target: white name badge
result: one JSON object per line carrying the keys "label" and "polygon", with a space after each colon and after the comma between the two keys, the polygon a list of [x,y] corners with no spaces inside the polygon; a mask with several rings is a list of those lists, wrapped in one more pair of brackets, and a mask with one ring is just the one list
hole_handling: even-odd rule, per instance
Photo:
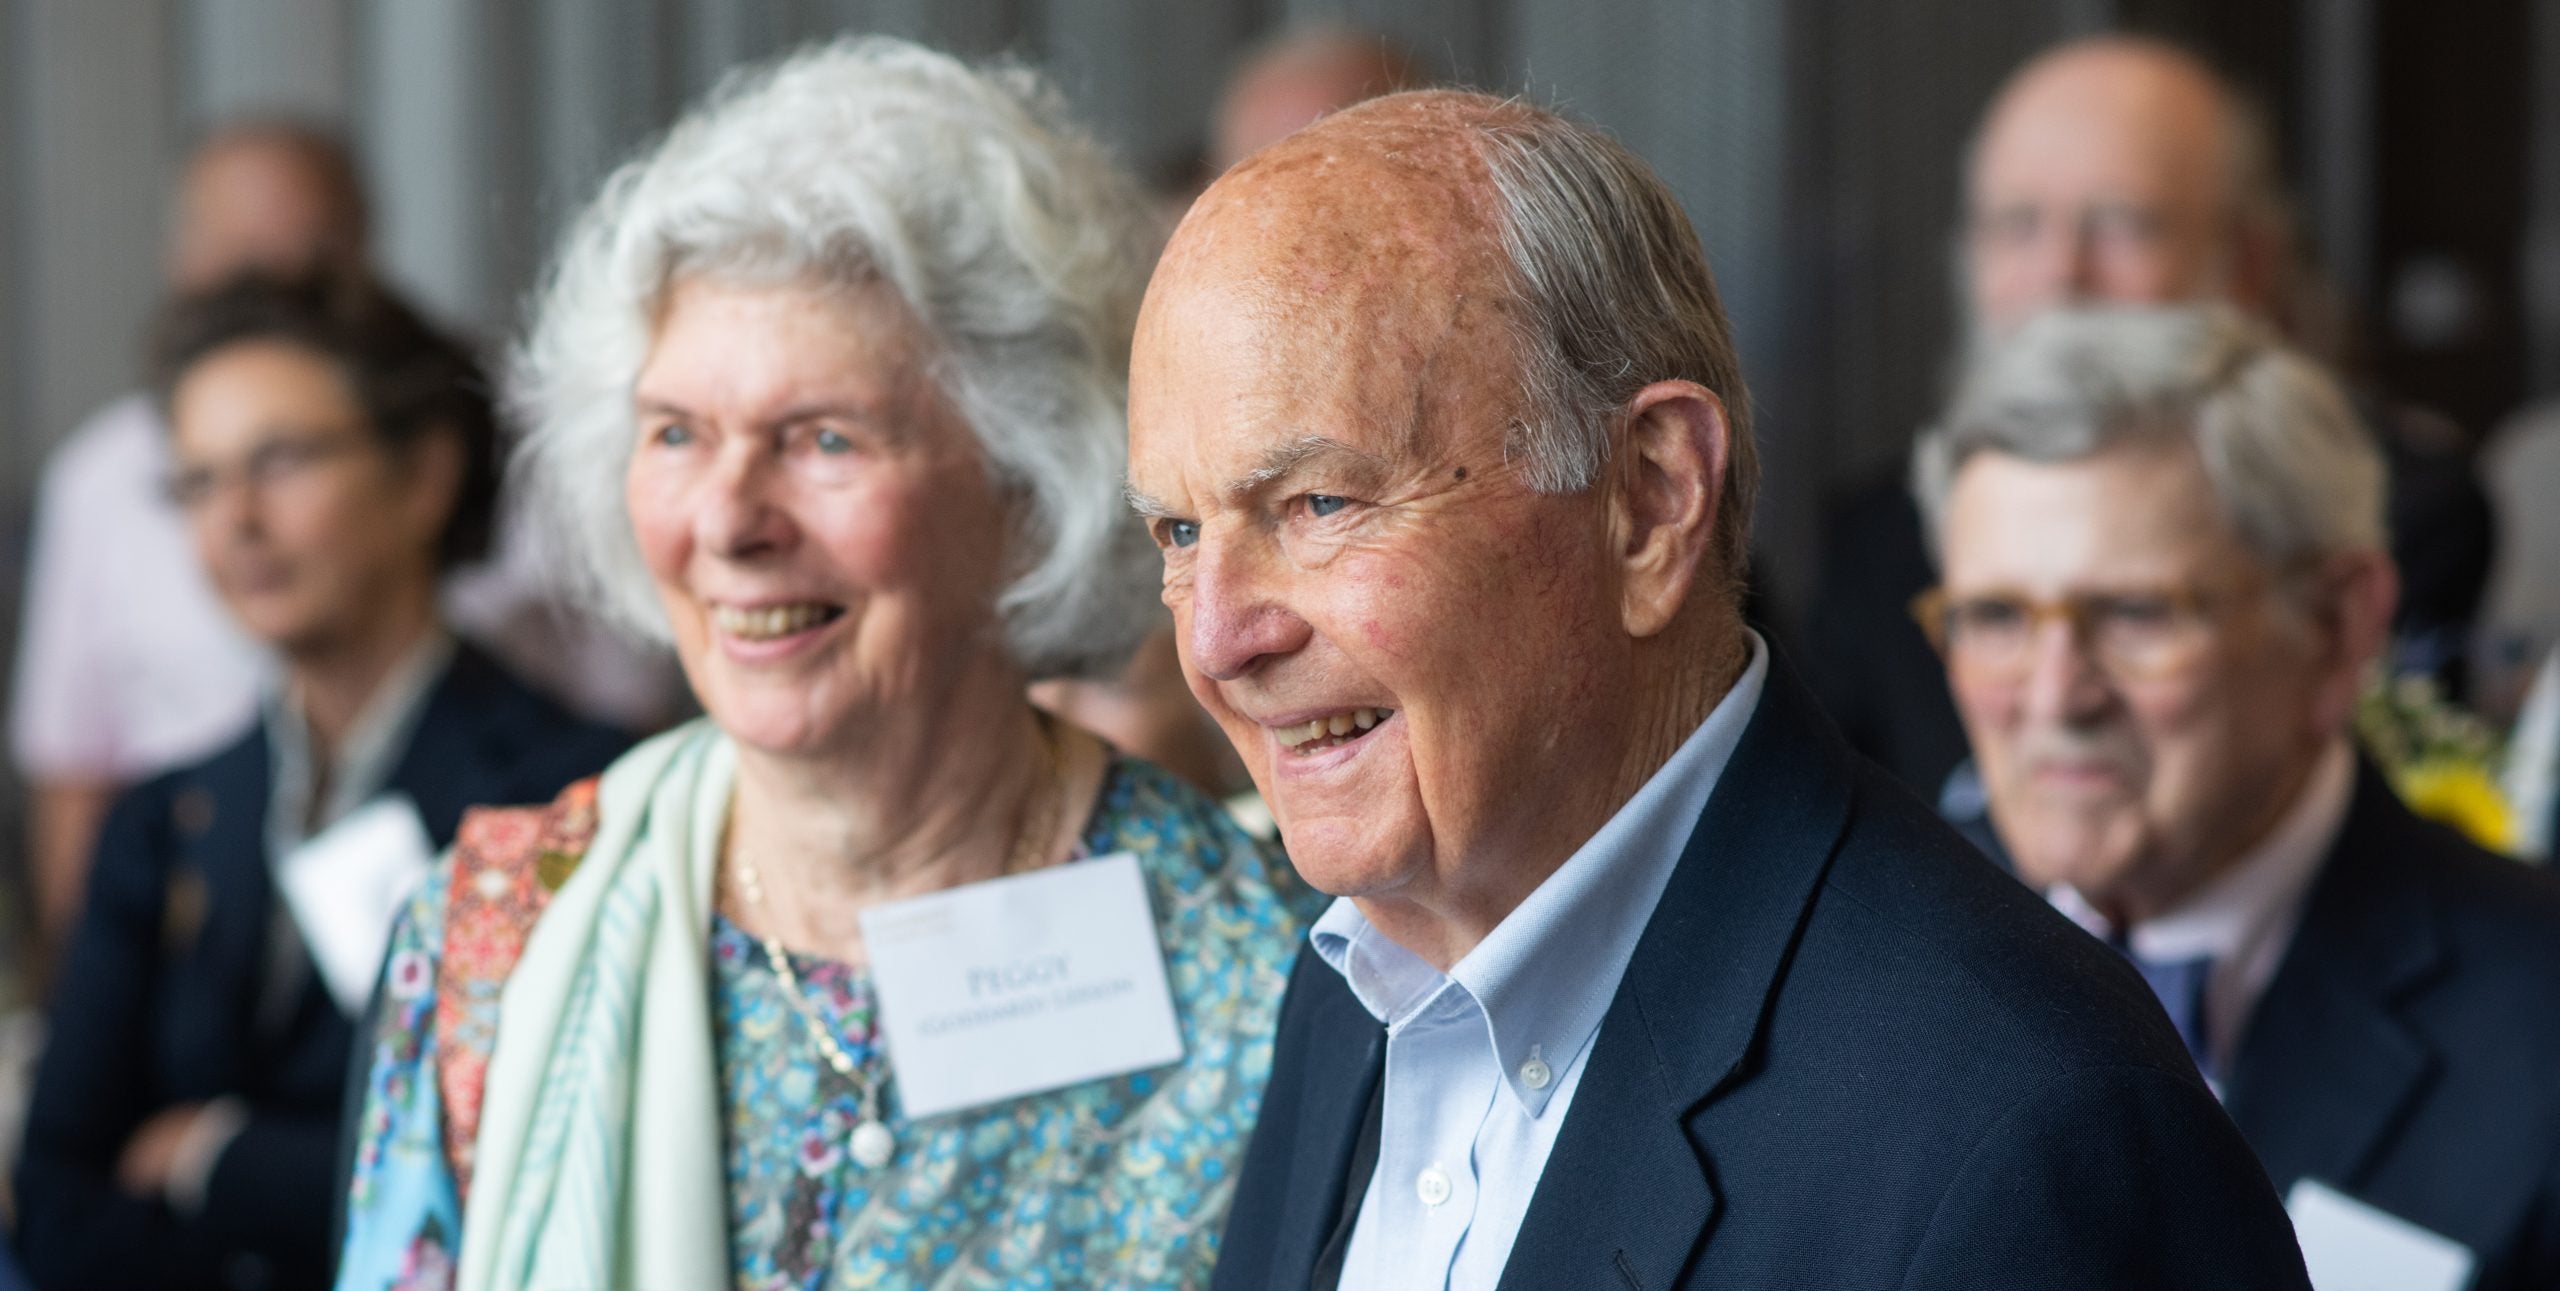
{"label": "white name badge", "polygon": [[397,911],[432,864],[433,846],[413,804],[405,795],[385,795],[361,805],[304,842],[278,864],[276,877],[287,907],[325,983],[342,1011],[354,1017],[368,1005]]}
{"label": "white name badge", "polygon": [[1123,853],[961,887],[866,910],[861,919],[890,1060],[905,1115],[921,1118],[1175,1062],[1184,1054],[1143,876],[1135,856]]}
{"label": "white name badge", "polygon": [[2315,1291],[2459,1291],[2471,1284],[2476,1256],[2463,1245],[2315,1181],[2304,1178],[2293,1187],[2286,1202]]}

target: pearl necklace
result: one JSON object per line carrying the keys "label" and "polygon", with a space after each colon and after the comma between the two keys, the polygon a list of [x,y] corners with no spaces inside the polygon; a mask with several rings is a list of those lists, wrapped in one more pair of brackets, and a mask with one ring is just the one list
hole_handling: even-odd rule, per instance
{"label": "pearl necklace", "polygon": [[[848,1141],[849,1154],[862,1168],[875,1170],[886,1166],[894,1157],[898,1143],[880,1110],[881,1079],[869,1061],[856,1061],[817,1012],[779,940],[768,930],[755,934],[770,968],[825,1064],[855,1090],[858,1121]],[[1064,796],[1059,781],[1061,757],[1046,714],[1035,710],[1044,756],[1032,803],[1025,807],[1023,826],[1002,873],[1009,875],[1026,870],[1055,831]],[[759,871],[743,849],[731,856],[738,885],[761,926],[769,930],[774,922]],[[875,1028],[871,1057],[876,1060],[885,1052],[885,1035]]]}

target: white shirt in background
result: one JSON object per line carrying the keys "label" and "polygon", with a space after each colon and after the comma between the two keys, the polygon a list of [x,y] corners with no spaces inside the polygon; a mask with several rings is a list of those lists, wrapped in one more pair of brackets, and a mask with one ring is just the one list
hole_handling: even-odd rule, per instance
{"label": "white shirt in background", "polygon": [[266,656],[232,621],[200,569],[180,512],[165,494],[170,459],[161,420],[147,398],[136,393],[107,405],[76,430],[55,453],[41,479],[11,703],[11,746],[19,768],[33,778],[129,781],[209,755],[243,735],[257,710]]}

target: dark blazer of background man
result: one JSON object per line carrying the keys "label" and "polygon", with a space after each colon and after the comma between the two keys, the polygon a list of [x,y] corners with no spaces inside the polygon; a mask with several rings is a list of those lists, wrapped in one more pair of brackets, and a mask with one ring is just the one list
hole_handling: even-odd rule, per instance
{"label": "dark blazer of background man", "polygon": [[[2471,1291],[2560,1286],[2560,1080],[2560,1027],[2550,1003],[2560,987],[2560,883],[2412,814],[2370,762],[2358,764],[2344,822],[2304,900],[2301,922],[2227,1067],[2225,1104],[2281,1193],[2312,1180],[2455,1240],[2474,1253],[2480,1269]],[[1998,846],[1987,819],[1966,819],[1967,832]]]}
{"label": "dark blazer of background man", "polygon": [[2301,1264],[2273,1191],[2131,970],[2012,882],[1842,746],[1788,666],[1741,626],[1737,608],[1753,466],[1739,366],[1695,234],[1657,177],[1607,138],[1520,103],[1422,92],[1351,108],[1241,163],[1195,205],[1161,264],[1139,323],[1132,378],[1131,497],[1160,543],[1185,673],[1272,803],[1300,870],[1338,900],[1295,965],[1266,1098],[1223,1241],[1219,1287],[2303,1287]]}
{"label": "dark blazer of background man", "polygon": [[2476,1291],[2560,1285],[2560,1079],[2560,913],[2560,883],[2411,815],[2373,767],[2360,768],[2346,820],[2307,898],[2301,926],[2238,1049],[2227,1084],[2227,1106],[2281,1192],[2313,1178],[2463,1243],[2480,1258]]}
{"label": "dark blazer of background man", "polygon": [[[17,1182],[19,1252],[39,1286],[73,1288],[290,1288],[327,1286],[331,1270],[341,1102],[350,1069],[351,1022],[320,979],[280,900],[267,849],[274,749],[262,724],[224,752],[133,788],[116,803],[101,837],[86,905],[50,1006],[50,1039],[38,1075]],[[599,771],[627,741],[534,693],[475,648],[461,644],[429,692],[383,790],[408,796],[434,846],[446,846],[470,805],[545,801],[572,780]],[[182,1215],[162,1198],[130,1195],[117,1184],[117,1158],[137,1128],[163,1108],[236,1098],[247,1119],[213,1163],[200,1210]],[[279,972],[280,945],[293,966]]]}

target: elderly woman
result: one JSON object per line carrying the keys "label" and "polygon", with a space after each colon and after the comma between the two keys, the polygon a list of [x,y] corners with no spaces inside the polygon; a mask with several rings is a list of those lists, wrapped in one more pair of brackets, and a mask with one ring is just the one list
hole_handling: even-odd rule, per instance
{"label": "elderly woman", "polygon": [[495,415],[474,361],[394,299],[360,283],[244,284],[180,303],[164,325],[161,392],[172,430],[173,492],[213,588],[249,635],[272,650],[279,668],[257,719],[224,751],[135,787],[116,803],[98,843],[84,912],[60,974],[18,1177],[20,1250],[39,1285],[86,1288],[317,1287],[328,1285],[334,1157],[351,1047],[401,895],[475,802],[541,800],[606,764],[626,741],[571,718],[444,629],[437,606],[443,571],[485,549],[496,484]]}
{"label": "elderly woman", "polygon": [[[417,895],[393,944],[353,1173],[342,1287],[461,1286],[1203,1285],[1266,1072],[1277,1004],[1302,925],[1283,869],[1195,790],[1033,710],[1026,682],[1116,667],[1145,623],[1146,541],[1121,512],[1125,355],[1150,243],[1142,199],[1026,73],[976,71],[912,46],[872,39],[823,47],[729,85],[618,176],[572,230],[522,357],[526,471],[612,609],[673,643],[705,717],[641,747],[546,811],[481,815]],[[1102,1023],[1097,1001],[1142,999],[1159,982],[1156,1015]],[[1137,963],[1114,982],[1083,982],[1080,956]],[[997,957],[957,982],[964,943]],[[1080,935],[1074,955],[1030,952]]]}

